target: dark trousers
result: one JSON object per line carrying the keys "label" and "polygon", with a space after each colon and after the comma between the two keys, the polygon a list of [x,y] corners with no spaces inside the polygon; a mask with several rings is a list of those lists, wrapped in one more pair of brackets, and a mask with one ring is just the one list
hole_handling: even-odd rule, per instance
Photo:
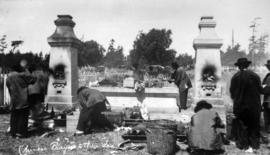
{"label": "dark trousers", "polygon": [[179,89],[179,96],[180,100],[178,101],[180,101],[180,105],[178,104],[179,109],[187,109],[187,103],[188,89],[185,89],[187,90],[181,91]]}
{"label": "dark trousers", "polygon": [[246,127],[247,135],[247,140],[248,144],[243,144],[243,148],[248,148],[246,147],[250,146],[254,149],[259,149],[260,143],[259,145],[260,139],[260,112],[256,111],[252,109],[248,110],[247,108],[246,110],[243,110],[239,115],[235,116],[244,123],[242,124]]}
{"label": "dark trousers", "polygon": [[270,108],[268,104],[270,104],[270,103],[263,103],[264,110],[263,113],[264,116],[262,117],[264,117],[265,129],[266,132],[270,132]]}
{"label": "dark trousers", "polygon": [[44,102],[44,95],[42,94],[32,94],[31,96],[30,94],[28,98],[30,106],[30,110],[31,116],[34,121],[36,121],[38,117],[43,111],[43,107],[42,103]]}
{"label": "dark trousers", "polygon": [[17,134],[21,134],[23,136],[27,136],[28,132],[27,133],[28,127],[28,122],[29,108],[26,108],[22,109],[16,109],[11,111],[10,122],[10,129],[11,127],[10,132],[12,136],[15,136]]}
{"label": "dark trousers", "polygon": [[77,126],[77,130],[84,131],[84,133],[88,133],[94,128],[103,128],[107,127],[108,128],[113,129],[113,126],[106,118],[101,112],[105,111],[106,109],[105,101],[103,102],[97,103],[97,104],[89,108],[82,108],[82,110],[80,112],[79,118]]}

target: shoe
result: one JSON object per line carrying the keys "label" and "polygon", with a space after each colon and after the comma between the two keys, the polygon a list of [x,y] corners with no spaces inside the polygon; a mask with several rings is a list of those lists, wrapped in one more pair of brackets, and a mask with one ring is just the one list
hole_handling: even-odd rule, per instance
{"label": "shoe", "polygon": [[181,109],[185,110],[189,109],[187,107],[182,107]]}
{"label": "shoe", "polygon": [[14,137],[14,138],[18,139],[25,138],[27,137],[21,134],[17,133],[16,133]]}
{"label": "shoe", "polygon": [[234,141],[230,141],[230,145],[236,146],[236,143]]}
{"label": "shoe", "polygon": [[245,153],[253,153],[254,152],[252,148],[250,146],[246,151],[245,149]]}
{"label": "shoe", "polygon": [[73,137],[74,136],[81,136],[85,134],[83,133],[74,133]]}
{"label": "shoe", "polygon": [[82,131],[76,131],[74,134],[74,136],[80,136],[84,134],[84,132]]}

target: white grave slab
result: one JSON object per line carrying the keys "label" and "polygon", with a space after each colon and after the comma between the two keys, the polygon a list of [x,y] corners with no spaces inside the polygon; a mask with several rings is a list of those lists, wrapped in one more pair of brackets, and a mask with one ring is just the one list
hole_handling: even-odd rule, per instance
{"label": "white grave slab", "polygon": [[[177,104],[179,101],[178,89],[175,87],[167,87],[165,88],[146,88],[146,99],[143,101],[147,104],[146,105],[151,113],[155,112],[162,113],[179,113],[178,109]],[[119,111],[125,108],[126,107],[132,107],[138,105],[138,101],[135,95],[135,93],[134,89],[123,88],[117,87],[96,87],[92,89],[96,89],[102,92],[106,96],[112,107],[112,110]]]}

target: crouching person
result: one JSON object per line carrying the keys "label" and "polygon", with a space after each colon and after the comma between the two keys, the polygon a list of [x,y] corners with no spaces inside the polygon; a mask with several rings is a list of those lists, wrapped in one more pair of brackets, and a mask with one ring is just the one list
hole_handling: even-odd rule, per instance
{"label": "crouching person", "polygon": [[78,99],[77,104],[79,105],[80,109],[80,113],[78,122],[77,126],[77,130],[75,134],[75,135],[79,135],[91,133],[91,130],[95,128],[105,128],[114,129],[114,127],[106,118],[102,113],[102,112],[107,110],[106,105],[108,102],[106,98],[100,91],[86,87],[83,86],[78,89],[77,93]]}
{"label": "crouching person", "polygon": [[194,110],[195,114],[192,116],[190,125],[190,129],[188,135],[189,151],[193,154],[199,154],[197,155],[205,154],[209,155],[210,154],[216,154],[223,153],[224,151],[222,137],[225,135],[220,132],[219,132],[218,128],[224,128],[225,126],[222,122],[218,114],[218,113],[213,110],[212,109],[212,105],[207,102],[203,100],[198,102]]}

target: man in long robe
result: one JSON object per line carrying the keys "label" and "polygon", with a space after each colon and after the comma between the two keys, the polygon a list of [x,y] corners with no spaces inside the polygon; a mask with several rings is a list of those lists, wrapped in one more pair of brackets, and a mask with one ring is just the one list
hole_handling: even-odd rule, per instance
{"label": "man in long robe", "polygon": [[[261,83],[260,79],[258,75],[252,71],[247,69],[251,62],[244,58],[239,58],[235,64],[235,66],[238,66],[239,70],[232,78],[231,81],[230,91],[231,97],[233,101],[233,112],[236,118],[240,123],[237,124],[243,124],[243,131],[246,127],[247,135],[245,136],[236,136],[236,143],[240,145],[237,146],[241,149],[246,149],[251,152],[255,149],[259,149],[259,142],[260,132],[259,134],[260,127],[260,123],[261,104],[260,95],[262,91]],[[247,142],[242,144],[241,142]]]}
{"label": "man in long robe", "polygon": [[192,86],[190,79],[185,71],[179,66],[177,62],[173,62],[172,64],[172,68],[175,70],[171,77],[172,80],[168,81],[174,81],[175,85],[178,87],[179,91],[180,104],[177,105],[180,113],[181,109],[187,109],[187,103],[188,91]]}

